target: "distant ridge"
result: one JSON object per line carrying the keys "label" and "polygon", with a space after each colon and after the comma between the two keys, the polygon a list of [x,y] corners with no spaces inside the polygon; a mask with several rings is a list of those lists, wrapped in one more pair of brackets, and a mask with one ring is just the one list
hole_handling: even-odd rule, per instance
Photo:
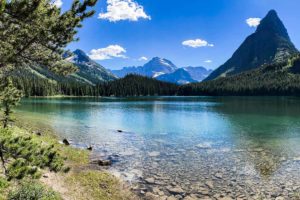
{"label": "distant ridge", "polygon": [[112,70],[113,73],[120,78],[124,77],[129,74],[135,74],[150,77],[156,77],[160,75],[165,74],[171,73],[177,70],[177,67],[169,60],[163,58],[155,57],[145,64],[145,65],[137,67],[125,67],[119,70]]}
{"label": "distant ridge", "polygon": [[174,83],[182,85],[183,84],[185,84],[197,82],[199,81],[194,80],[188,72],[183,68],[179,68],[179,69],[172,73],[168,74],[164,74],[157,77],[156,79],[162,81]]}
{"label": "distant ridge", "polygon": [[149,61],[149,62],[142,66],[136,67],[125,67],[119,70],[112,70],[112,73],[116,75],[117,77],[122,78],[130,74],[140,75],[161,80],[172,83],[180,84],[185,84],[195,82],[200,82],[210,74],[212,70],[208,70],[203,67],[188,67],[178,68],[174,63],[169,60],[163,58],[155,57]]}
{"label": "distant ridge", "polygon": [[284,60],[293,55],[297,54],[298,52],[294,45],[291,41],[286,28],[278,16],[275,10],[270,10],[264,19],[263,17],[260,24],[257,28],[256,32],[249,36],[236,51],[230,59],[224,64],[211,73],[205,80],[212,80],[221,77],[225,77],[237,74],[253,69],[257,68],[264,64],[269,64],[275,62],[280,62]]}

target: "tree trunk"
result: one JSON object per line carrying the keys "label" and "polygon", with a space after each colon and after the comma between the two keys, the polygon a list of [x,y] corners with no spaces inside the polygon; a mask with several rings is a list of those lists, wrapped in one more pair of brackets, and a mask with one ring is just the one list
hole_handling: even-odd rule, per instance
{"label": "tree trunk", "polygon": [[5,166],[5,161],[3,153],[3,145],[4,144],[0,143],[0,157],[2,164],[2,165],[4,169],[5,175],[7,172],[7,170]]}

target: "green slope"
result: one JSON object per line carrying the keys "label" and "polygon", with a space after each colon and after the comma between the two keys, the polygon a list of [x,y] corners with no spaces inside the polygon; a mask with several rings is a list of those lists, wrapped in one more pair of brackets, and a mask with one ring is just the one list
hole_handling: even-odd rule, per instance
{"label": "green slope", "polygon": [[273,64],[265,65],[260,68],[239,74],[234,76],[226,77],[200,83],[187,85],[181,87],[179,91],[179,95],[218,95],[222,96],[227,95],[293,95],[300,95],[300,55],[298,55],[285,60],[286,61],[274,63]]}

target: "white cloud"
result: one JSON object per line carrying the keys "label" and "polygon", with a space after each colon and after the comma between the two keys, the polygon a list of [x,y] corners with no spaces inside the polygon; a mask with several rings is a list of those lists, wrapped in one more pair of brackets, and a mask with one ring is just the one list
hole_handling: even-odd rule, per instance
{"label": "white cloud", "polygon": [[248,18],[246,21],[247,24],[251,27],[256,27],[260,24],[261,18]]}
{"label": "white cloud", "polygon": [[60,8],[61,8],[61,7],[63,4],[62,0],[54,0],[52,4],[57,7]]}
{"label": "white cloud", "polygon": [[193,40],[187,40],[182,42],[182,45],[187,46],[194,48],[205,47],[213,47],[214,45],[207,42],[207,41],[200,39],[197,39]]}
{"label": "white cloud", "polygon": [[140,61],[147,61],[149,59],[147,57],[143,56],[138,59]]}
{"label": "white cloud", "polygon": [[207,63],[212,63],[214,61],[210,60],[207,60],[203,62]]}
{"label": "white cloud", "polygon": [[89,55],[91,59],[98,60],[105,60],[115,58],[128,58],[123,54],[126,53],[126,49],[118,45],[110,45],[104,48],[96,49],[91,50]]}
{"label": "white cloud", "polygon": [[114,22],[122,20],[137,21],[141,18],[150,20],[151,18],[150,16],[146,14],[143,7],[133,0],[107,0],[107,12],[105,13],[100,13],[98,18],[101,19],[106,19],[110,21],[110,22]]}

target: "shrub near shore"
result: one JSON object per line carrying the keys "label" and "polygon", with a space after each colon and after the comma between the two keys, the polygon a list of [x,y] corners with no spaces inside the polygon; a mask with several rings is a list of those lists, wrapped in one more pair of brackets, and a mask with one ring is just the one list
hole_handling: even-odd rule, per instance
{"label": "shrub near shore", "polygon": [[[89,199],[103,199],[107,200],[130,199],[136,199],[136,197],[117,179],[112,175],[104,171],[91,169],[89,162],[89,151],[85,150],[76,149],[70,146],[59,144],[57,137],[47,128],[36,127],[34,123],[30,124],[17,121],[18,127],[13,127],[8,130],[0,129],[0,142],[8,146],[11,151],[15,152],[11,158],[6,157],[7,174],[1,164],[0,167],[0,200],[12,199],[16,200],[21,199],[42,199],[46,200],[51,199],[76,199],[80,200]],[[31,130],[44,130],[37,134]],[[16,158],[21,160],[14,165]],[[10,142],[17,141],[14,145]],[[40,156],[37,154],[43,152]]]}

